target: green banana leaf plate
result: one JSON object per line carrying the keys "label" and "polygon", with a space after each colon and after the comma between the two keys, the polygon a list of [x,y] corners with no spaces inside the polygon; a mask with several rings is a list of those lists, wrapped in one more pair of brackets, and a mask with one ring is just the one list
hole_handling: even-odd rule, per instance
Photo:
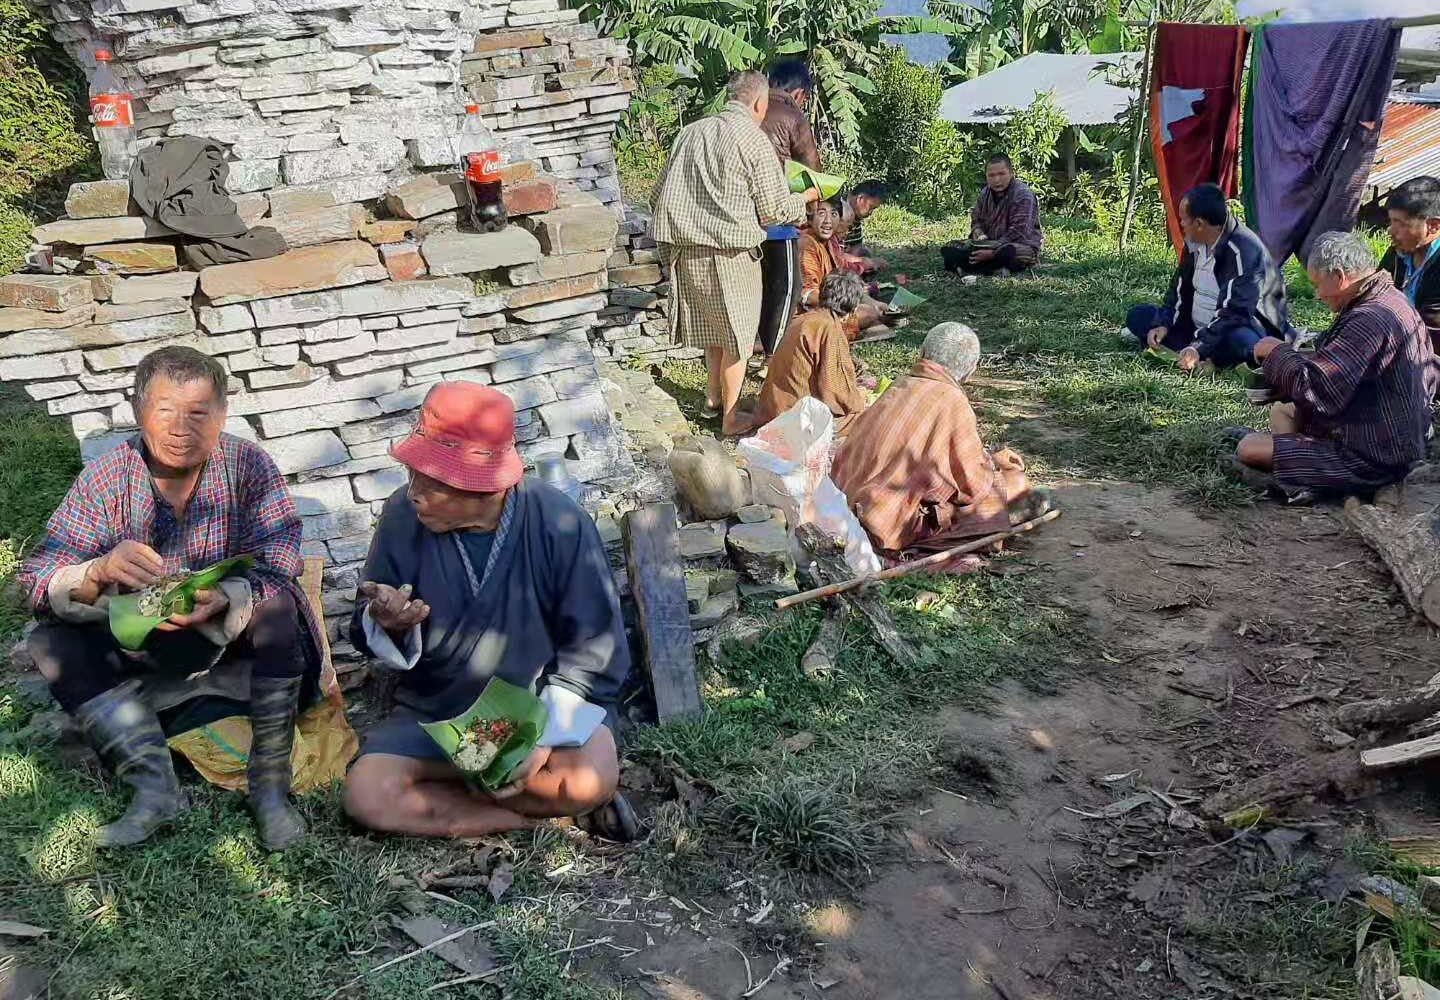
{"label": "green banana leaf plate", "polygon": [[796,161],[787,160],[785,164],[785,174],[791,193],[801,193],[812,187],[818,188],[822,198],[829,199],[840,191],[846,180],[844,176],[829,174],[814,170]]}
{"label": "green banana leaf plate", "polygon": [[123,648],[132,651],[140,650],[156,626],[175,614],[188,614],[193,609],[195,593],[215,587],[225,577],[247,570],[255,564],[255,559],[247,554],[223,560],[190,575],[172,587],[162,598],[166,613],[159,615],[145,615],[139,609],[140,594],[130,594],[114,597],[109,601],[108,620],[112,634]]}
{"label": "green banana leaf plate", "polygon": [[891,309],[913,309],[927,301],[926,297],[917,295],[904,287],[897,287],[889,303]]}
{"label": "green banana leaf plate", "polygon": [[453,761],[461,746],[462,734],[476,721],[507,720],[516,724],[517,729],[487,768],[480,772],[467,772],[466,776],[484,789],[493,791],[506,785],[514,772],[535,748],[548,723],[548,711],[544,703],[533,693],[499,678],[492,678],[477,699],[466,712],[452,719],[419,725]]}

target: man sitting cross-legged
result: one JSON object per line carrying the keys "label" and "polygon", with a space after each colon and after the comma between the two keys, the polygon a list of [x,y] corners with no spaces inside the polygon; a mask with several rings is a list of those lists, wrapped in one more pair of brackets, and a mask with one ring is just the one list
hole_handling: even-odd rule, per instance
{"label": "man sitting cross-legged", "polygon": [[1135,350],[1164,347],[1177,352],[1180,370],[1194,371],[1203,360],[1223,369],[1252,361],[1251,349],[1263,336],[1285,338],[1290,331],[1283,275],[1259,237],[1230,214],[1221,188],[1205,183],[1186,193],[1177,209],[1186,247],[1160,307],[1139,304],[1130,309],[1126,321],[1129,342]]}
{"label": "man sitting cross-legged", "polygon": [[1318,297],[1337,315],[1332,325],[1319,339],[1313,356],[1275,338],[1264,338],[1253,349],[1272,392],[1282,400],[1271,409],[1272,434],[1250,433],[1239,440],[1237,472],[1258,488],[1273,484],[1294,498],[1312,492],[1365,492],[1403,479],[1412,463],[1422,458],[1430,416],[1422,380],[1424,367],[1431,356],[1429,337],[1417,313],[1385,273],[1377,269],[1375,256],[1361,234],[1330,232],[1316,239],[1307,266]]}
{"label": "man sitting cross-legged", "polygon": [[942,323],[930,331],[921,347],[921,360],[855,420],[832,465],[832,479],[845,495],[878,550],[895,559],[911,551],[939,551],[1044,513],[1049,504],[1045,492],[1030,489],[1020,456],[1008,449],[992,453],[983,446],[973,409],[962,386],[977,367],[981,347],[974,332],[959,323]]}
{"label": "man sitting cross-legged", "polygon": [[[431,389],[413,434],[392,448],[392,455],[410,470],[410,483],[386,501],[366,563],[352,631],[358,647],[403,672],[396,690],[396,714],[369,732],[345,783],[345,809],[355,821],[372,829],[425,836],[471,837],[528,827],[544,817],[586,816],[597,833],[625,841],[635,836],[635,815],[616,791],[619,764],[610,713],[631,663],[615,587],[596,526],[566,494],[536,480],[524,480],[514,438],[514,410],[510,399],[496,390],[465,382],[448,382]],[[495,676],[537,692],[549,710],[549,723],[537,747],[510,785],[488,796],[472,789],[419,724],[463,714]]]}
{"label": "man sitting cross-legged", "polygon": [[942,247],[942,257],[945,269],[953,273],[986,274],[1002,277],[1033,267],[1038,262],[1043,240],[1037,197],[1029,187],[1015,176],[1013,163],[1007,154],[997,153],[989,158],[986,167],[986,186],[981,190],[971,214],[972,227],[970,241],[954,241]]}
{"label": "man sitting cross-legged", "polygon": [[[313,694],[321,663],[321,628],[295,579],[301,568],[301,522],[280,472],[262,448],[222,432],[226,417],[226,372],[217,361],[190,348],[168,346],[143,358],[136,372],[134,403],[140,433],[86,465],[50,522],[40,544],[21,569],[20,581],[40,622],[28,640],[29,651],[61,707],[74,716],[101,757],[135,793],[124,816],[97,831],[97,843],[109,847],[140,843],[186,807],[157,710],[177,710],[168,720],[189,718],[191,727],[248,711],[252,733],[248,764],[249,802],[265,847],[280,850],[303,836],[306,824],[290,803],[292,742],[302,687]],[[108,603],[120,591],[140,591],[169,577],[243,554],[255,558],[253,568],[195,596],[194,609],[161,622],[135,653],[121,648],[108,625]]]}
{"label": "man sitting cross-legged", "polygon": [[844,436],[852,420],[865,408],[866,398],[859,385],[857,372],[843,324],[866,297],[862,278],[850,272],[836,271],[826,276],[820,287],[818,306],[795,318],[771,361],[755,410],[755,424],[757,428],[773,420],[803,397],[810,396],[825,404],[835,416],[835,435]]}

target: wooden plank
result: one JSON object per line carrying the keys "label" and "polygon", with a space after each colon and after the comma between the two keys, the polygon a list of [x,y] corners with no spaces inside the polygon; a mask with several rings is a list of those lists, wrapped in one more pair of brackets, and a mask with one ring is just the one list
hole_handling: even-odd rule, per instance
{"label": "wooden plank", "polygon": [[1371,875],[1359,880],[1366,907],[1394,922],[1399,918],[1406,918],[1432,942],[1440,942],[1440,924],[1433,913],[1423,906],[1419,896],[1407,887],[1387,877]]}
{"label": "wooden plank", "polygon": [[1440,734],[1427,737],[1363,751],[1361,755],[1361,766],[1367,769],[1377,769],[1413,763],[1440,756]]}
{"label": "wooden plank", "polygon": [[1390,837],[1387,841],[1387,846],[1398,859],[1422,868],[1440,868],[1440,837],[1418,835],[1412,836]]}
{"label": "wooden plank", "polygon": [[325,561],[322,557],[311,556],[304,559],[302,572],[298,579],[299,586],[310,604],[316,621],[319,625],[322,647],[322,671],[331,669],[331,650],[324,617],[322,595],[322,584]]}
{"label": "wooden plank", "polygon": [[693,635],[691,630],[678,535],[676,509],[672,503],[652,503],[626,514],[622,523],[628,577],[637,612],[637,623],[641,632],[645,666],[654,692],[659,722],[697,717],[703,710],[696,673]]}

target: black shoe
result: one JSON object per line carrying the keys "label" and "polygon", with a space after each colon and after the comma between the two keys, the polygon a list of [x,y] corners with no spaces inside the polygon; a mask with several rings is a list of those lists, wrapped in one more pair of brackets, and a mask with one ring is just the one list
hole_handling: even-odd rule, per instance
{"label": "black shoe", "polygon": [[99,829],[95,836],[96,845],[104,847],[127,846],[140,843],[185,810],[186,800],[175,772],[169,748],[155,712],[138,697],[140,682],[132,680],[92,698],[77,709],[75,715],[89,740],[103,761],[111,767],[119,778],[136,791],[122,818]]}
{"label": "black shoe", "polygon": [[638,817],[623,794],[617,791],[609,803],[577,818],[577,824],[590,835],[619,843],[631,843],[638,839],[640,828]]}
{"label": "black shoe", "polygon": [[1246,465],[1233,455],[1221,464],[1224,469],[1245,484],[1258,492],[1267,493],[1281,492],[1273,477],[1270,473]]}
{"label": "black shoe", "polygon": [[257,825],[261,842],[268,851],[281,851],[301,839],[306,833],[305,821],[289,801],[292,780],[291,759],[295,721],[302,678],[275,678],[251,676],[251,717],[252,739],[247,773],[249,804]]}

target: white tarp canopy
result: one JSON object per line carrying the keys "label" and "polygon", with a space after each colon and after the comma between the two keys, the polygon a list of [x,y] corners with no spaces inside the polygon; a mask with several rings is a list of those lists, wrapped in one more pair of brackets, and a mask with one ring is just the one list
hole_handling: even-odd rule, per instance
{"label": "white tarp canopy", "polygon": [[1034,53],[945,91],[938,112],[940,118],[960,124],[986,124],[1006,121],[1015,109],[1029,107],[1037,94],[1049,91],[1071,125],[1114,124],[1125,116],[1138,92],[1138,85],[1119,86],[1111,81],[1119,75],[1138,78],[1139,52],[1101,55]]}

